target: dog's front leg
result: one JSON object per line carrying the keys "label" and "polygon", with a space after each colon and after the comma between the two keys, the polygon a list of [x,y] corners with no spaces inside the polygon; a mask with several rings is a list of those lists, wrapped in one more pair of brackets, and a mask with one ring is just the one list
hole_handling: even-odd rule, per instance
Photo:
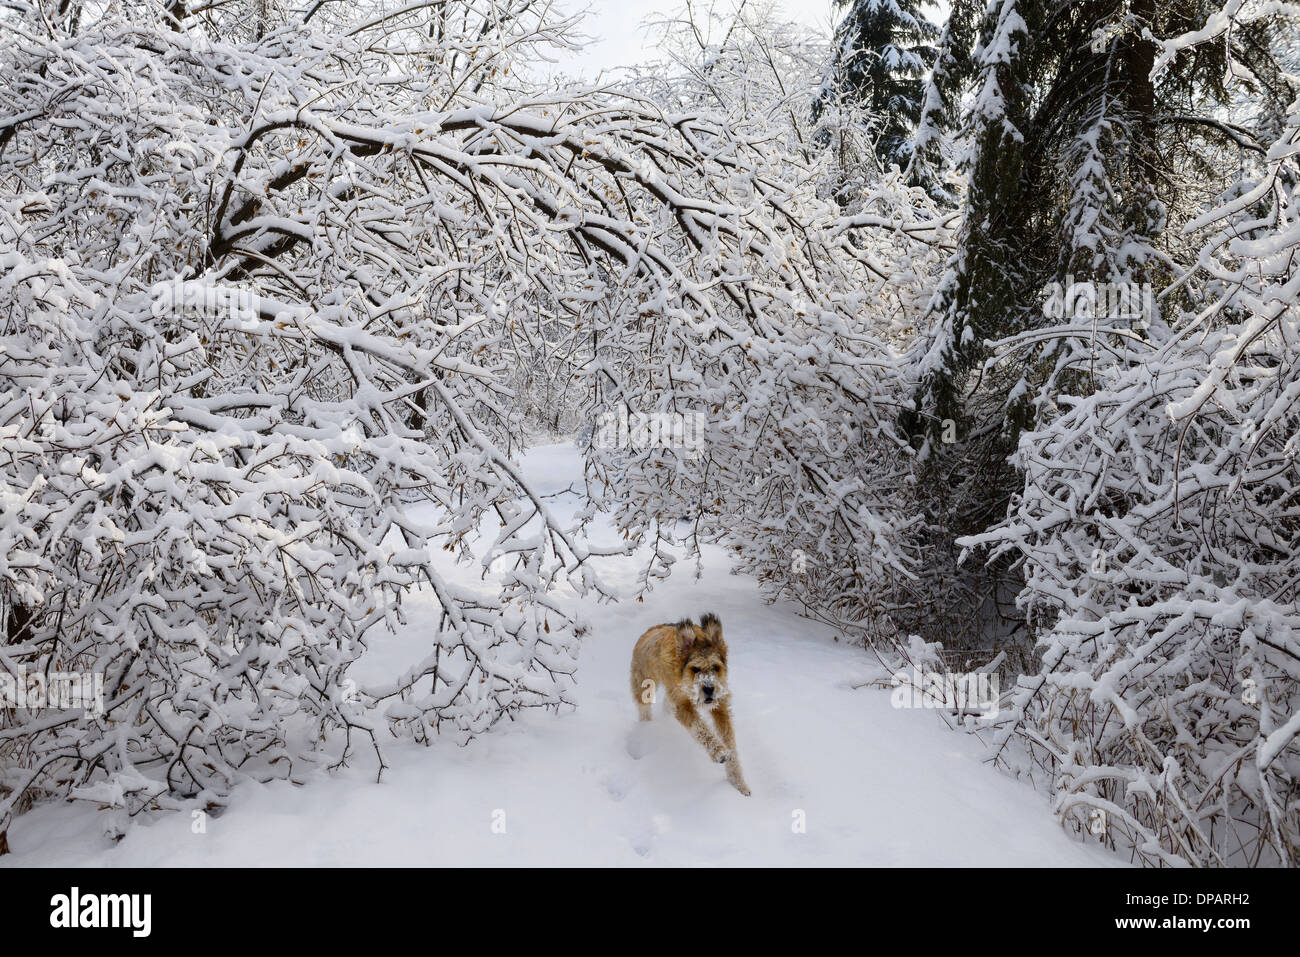
{"label": "dog's front leg", "polygon": [[689,701],[681,700],[675,704],[674,713],[680,722],[705,749],[715,762],[722,763],[728,760],[730,752],[720,739],[701,719],[697,711]]}
{"label": "dog's front leg", "polygon": [[713,710],[713,720],[729,756],[726,760],[726,779],[741,793],[747,796],[752,793],[745,782],[736,747],[734,731],[729,710],[725,704],[719,704]]}

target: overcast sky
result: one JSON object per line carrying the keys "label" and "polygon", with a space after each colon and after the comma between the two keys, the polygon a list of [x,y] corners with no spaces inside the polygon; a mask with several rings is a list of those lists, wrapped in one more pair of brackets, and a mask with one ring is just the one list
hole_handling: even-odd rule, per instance
{"label": "overcast sky", "polygon": [[[555,70],[590,80],[603,70],[608,70],[653,58],[652,40],[642,26],[646,18],[673,14],[684,9],[685,0],[561,0],[561,9],[577,12],[585,8],[589,11],[583,23],[583,31],[595,39],[581,54],[556,65]],[[751,3],[770,2],[780,18],[799,22],[829,35],[832,22],[832,0],[750,0]],[[735,0],[714,0],[719,11],[733,9]],[[708,9],[709,0],[697,0],[696,9]]]}

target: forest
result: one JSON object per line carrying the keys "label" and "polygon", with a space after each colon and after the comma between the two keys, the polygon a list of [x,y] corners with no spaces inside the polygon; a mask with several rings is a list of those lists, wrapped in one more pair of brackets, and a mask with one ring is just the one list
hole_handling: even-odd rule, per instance
{"label": "forest", "polygon": [[[609,681],[627,725],[636,724],[623,670],[636,632],[719,604],[736,672],[738,732],[756,802],[779,745],[746,731],[746,695],[796,679],[801,659],[746,676],[740,593],[683,592],[707,557],[775,608],[877,672],[980,673],[1001,689],[992,714],[947,714],[943,733],[1033,789],[1042,821],[1121,861],[1148,867],[1300,866],[1300,3],[1264,0],[837,0],[830,31],[813,30],[778,3],[692,1],[656,19],[647,58],[593,78],[554,66],[581,61],[588,23],[575,4],[528,0],[0,0],[0,854],[23,847],[24,822],[71,807],[92,815],[110,847],[129,847],[141,821],[221,814],[251,788],[353,773],[372,783],[414,761],[457,762],[495,737],[557,735],[595,692],[585,656],[618,641]],[[576,451],[562,483],[524,463],[557,443]],[[821,744],[852,763],[870,737]]]}

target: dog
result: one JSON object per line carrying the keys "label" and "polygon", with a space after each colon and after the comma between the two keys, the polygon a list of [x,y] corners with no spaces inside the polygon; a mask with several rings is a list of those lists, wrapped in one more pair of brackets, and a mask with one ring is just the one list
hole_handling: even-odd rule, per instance
{"label": "dog", "polygon": [[[634,647],[630,672],[631,688],[641,721],[651,721],[653,707],[661,688],[674,715],[716,762],[726,765],[727,780],[743,795],[750,795],[738,757],[728,698],[727,648],[722,636],[721,623],[715,614],[705,613],[698,626],[688,619],[675,623],[654,626],[641,635]],[[700,711],[710,714],[716,733],[705,721]]]}

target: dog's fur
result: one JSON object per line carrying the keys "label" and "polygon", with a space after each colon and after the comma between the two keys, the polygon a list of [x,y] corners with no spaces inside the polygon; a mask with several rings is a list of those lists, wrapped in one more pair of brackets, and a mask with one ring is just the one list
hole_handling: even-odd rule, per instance
{"label": "dog's fur", "polygon": [[[745,796],[751,793],[744,779],[737,752],[728,701],[727,647],[723,640],[720,622],[716,615],[709,613],[702,616],[698,626],[688,619],[674,624],[662,624],[651,628],[638,639],[633,652],[630,675],[632,692],[642,721],[652,720],[652,707],[661,692],[672,712],[716,762],[725,764],[728,781]],[[716,734],[703,719],[701,710],[711,715]]]}

